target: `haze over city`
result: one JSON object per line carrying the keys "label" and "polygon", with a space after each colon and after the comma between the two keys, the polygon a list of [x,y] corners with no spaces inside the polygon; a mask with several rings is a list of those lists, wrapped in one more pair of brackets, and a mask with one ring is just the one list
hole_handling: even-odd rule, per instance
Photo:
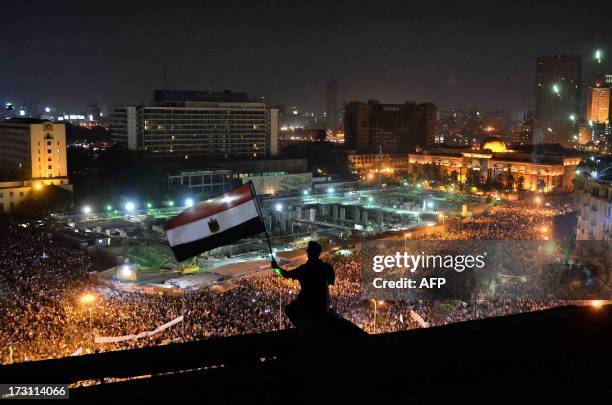
{"label": "haze over city", "polygon": [[150,2],[69,2],[20,1],[3,4],[4,21],[1,27],[4,61],[0,66],[0,81],[3,98],[25,102],[39,101],[69,110],[95,101],[107,108],[114,104],[149,102],[154,88],[200,89],[245,91],[266,97],[272,104],[296,105],[300,110],[324,112],[325,81],[332,76],[339,80],[341,101],[377,99],[395,102],[409,100],[433,102],[442,107],[504,109],[516,120],[524,110],[533,108],[534,60],[539,54],[591,54],[595,48],[612,49],[609,19],[603,2],[555,1],[537,1],[480,2],[424,3],[389,1],[375,5],[344,1],[179,2],[170,8]]}

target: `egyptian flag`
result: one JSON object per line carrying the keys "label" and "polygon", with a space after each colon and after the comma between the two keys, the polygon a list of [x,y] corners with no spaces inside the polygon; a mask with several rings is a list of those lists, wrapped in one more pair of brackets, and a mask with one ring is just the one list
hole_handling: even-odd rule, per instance
{"label": "egyptian flag", "polygon": [[173,253],[178,261],[182,261],[198,254],[236,241],[249,236],[266,231],[261,214],[261,210],[252,183],[248,182],[224,194],[198,203],[172,218],[168,220],[165,226],[166,235]]}

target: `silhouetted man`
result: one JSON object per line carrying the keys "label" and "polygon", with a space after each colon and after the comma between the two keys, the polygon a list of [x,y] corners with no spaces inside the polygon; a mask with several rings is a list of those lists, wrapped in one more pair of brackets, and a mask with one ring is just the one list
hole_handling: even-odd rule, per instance
{"label": "silhouetted man", "polygon": [[335,284],[335,273],[333,267],[328,263],[322,262],[319,257],[322,251],[321,245],[315,241],[310,241],[307,247],[307,251],[308,259],[306,263],[291,271],[287,271],[280,268],[274,258],[272,261],[272,267],[276,273],[283,277],[297,280],[300,282],[301,290],[297,298],[285,308],[285,312],[293,324],[297,327],[303,326],[304,322],[308,322],[314,320],[323,320],[329,310],[329,285]]}

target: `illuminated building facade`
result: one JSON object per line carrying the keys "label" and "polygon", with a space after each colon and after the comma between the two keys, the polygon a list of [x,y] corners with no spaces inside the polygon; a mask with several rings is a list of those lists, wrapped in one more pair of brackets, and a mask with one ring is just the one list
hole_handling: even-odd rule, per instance
{"label": "illuminated building facade", "polygon": [[417,146],[422,146],[435,143],[436,135],[436,105],[429,103],[418,104],[409,102],[402,104],[382,104],[374,100],[370,100],[366,103],[362,102],[351,102],[346,105],[344,114],[345,138],[345,146],[360,153],[377,153],[381,152],[393,154],[400,153],[406,153]]}
{"label": "illuminated building facade", "polygon": [[610,99],[611,87],[603,87],[599,82],[594,86],[589,88],[588,94],[587,115],[587,119],[595,123],[609,123],[610,102],[611,98]]}
{"label": "illuminated building facade", "polygon": [[578,55],[552,56],[538,57],[536,63],[535,104],[534,131],[533,137],[534,143],[545,144],[559,144],[564,147],[572,147],[572,141],[575,130],[574,126],[575,122],[570,117],[577,114],[579,110],[582,62],[582,57]]}
{"label": "illuminated building facade", "polygon": [[0,212],[10,212],[26,199],[31,192],[42,191],[45,185],[55,185],[72,190],[67,173],[67,163],[65,125],[37,119],[13,119],[0,123],[0,170],[7,181],[0,182]]}
{"label": "illuminated building facade", "polygon": [[268,109],[265,103],[249,99],[245,93],[157,90],[155,94],[155,106],[119,106],[114,108],[111,126],[113,140],[133,150],[138,150],[165,156],[171,155],[188,158],[192,156],[207,156],[213,158],[224,159],[232,157],[254,158],[278,155],[278,109]]}
{"label": "illuminated building facade", "polygon": [[349,154],[348,157],[350,167],[354,174],[358,174],[363,180],[368,179],[372,179],[379,171],[384,174],[391,175],[395,173],[404,172],[408,170],[408,154]]}
{"label": "illuminated building facade", "polygon": [[570,190],[575,176],[575,171],[582,158],[576,156],[568,156],[558,153],[537,153],[526,151],[518,151],[507,149],[505,144],[500,138],[489,138],[484,141],[480,148],[466,148],[462,149],[448,148],[438,148],[418,151],[409,155],[408,172],[414,177],[426,179],[445,178],[455,177],[459,183],[466,183],[470,178],[482,182],[493,181],[501,183],[506,187],[516,189],[551,191],[558,190]]}

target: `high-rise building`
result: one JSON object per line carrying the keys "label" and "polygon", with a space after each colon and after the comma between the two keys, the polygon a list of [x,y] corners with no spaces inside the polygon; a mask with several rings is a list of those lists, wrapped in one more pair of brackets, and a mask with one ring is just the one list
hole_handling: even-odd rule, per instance
{"label": "high-rise building", "polygon": [[571,146],[575,130],[575,121],[570,117],[575,117],[579,112],[582,60],[581,55],[561,55],[559,56],[548,56],[538,57],[536,63],[535,106],[534,131],[534,143],[556,143],[566,147]]}
{"label": "high-rise building", "polygon": [[14,118],[0,123],[0,176],[4,181],[0,182],[0,213],[11,211],[24,201],[32,191],[41,191],[47,185],[54,185],[73,190],[68,181],[65,125],[39,119],[23,118]]}
{"label": "high-rise building", "polygon": [[338,84],[337,80],[332,78],[327,82],[326,97],[326,110],[327,128],[332,134],[336,134],[338,130]]}
{"label": "high-rise building", "polygon": [[207,156],[214,158],[226,159],[232,157],[254,157],[275,156],[278,152],[278,109],[268,109],[264,102],[251,100],[246,93],[193,91],[157,90],[154,95],[154,105],[146,106],[114,106],[111,127],[113,140],[133,150],[138,150],[160,155],[193,156]]}
{"label": "high-rise building", "polygon": [[37,119],[14,119],[0,123],[0,169],[6,177],[16,180],[45,179],[67,179],[66,142],[65,125]]}
{"label": "high-rise building", "polygon": [[403,104],[383,104],[374,100],[370,100],[366,103],[362,102],[352,102],[346,105],[344,114],[345,144],[348,148],[359,152],[384,153],[404,153],[416,147],[435,143],[436,131],[436,105],[429,103],[417,104],[413,102],[407,102]]}
{"label": "high-rise building", "polygon": [[607,83],[606,76],[603,72],[602,57],[602,52],[598,50],[595,54],[595,76],[588,89],[587,96],[587,115],[586,119],[594,123],[601,124],[609,123],[610,114],[611,90],[612,84]]}

